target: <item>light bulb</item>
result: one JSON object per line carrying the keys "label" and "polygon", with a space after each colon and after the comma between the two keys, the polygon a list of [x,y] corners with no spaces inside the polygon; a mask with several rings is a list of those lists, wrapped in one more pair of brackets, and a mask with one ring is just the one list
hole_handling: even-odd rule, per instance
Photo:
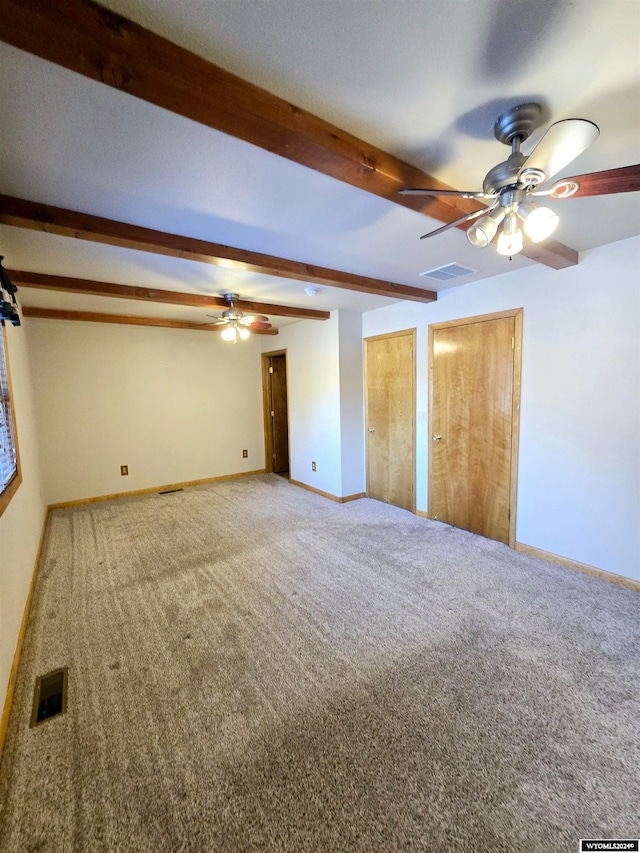
{"label": "light bulb", "polygon": [[235,327],[229,326],[221,332],[221,336],[223,340],[231,342],[236,340],[237,335]]}
{"label": "light bulb", "polygon": [[544,207],[535,207],[526,217],[524,225],[524,230],[527,235],[533,242],[538,243],[550,236],[555,230],[559,223],[559,217],[551,209]]}
{"label": "light bulb", "polygon": [[503,232],[498,239],[497,248],[498,253],[505,256],[511,256],[520,252],[523,247],[523,240],[522,233],[518,228],[515,233],[511,235],[508,235]]}
{"label": "light bulb", "polygon": [[240,327],[238,331],[239,331],[239,335],[242,340],[244,340],[248,339],[250,335],[250,330],[245,327]]}
{"label": "light bulb", "polygon": [[518,225],[517,215],[511,212],[507,217],[505,223],[504,228],[498,239],[497,248],[497,252],[502,255],[511,256],[520,252],[523,247],[523,237]]}

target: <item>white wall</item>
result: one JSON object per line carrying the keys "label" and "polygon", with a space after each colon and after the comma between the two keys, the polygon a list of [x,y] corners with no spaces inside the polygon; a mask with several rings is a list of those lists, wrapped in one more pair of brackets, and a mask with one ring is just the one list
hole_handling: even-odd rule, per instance
{"label": "white wall", "polygon": [[520,307],[524,308],[521,416],[516,540],[580,562],[640,580],[640,237],[635,237],[582,254],[579,265],[558,272],[538,264],[482,282],[445,291],[435,304],[401,303],[363,315],[364,336],[417,327],[417,457],[417,507],[424,510],[427,505],[427,454],[429,450],[424,419],[427,399],[427,326],[432,323]]}
{"label": "white wall", "polygon": [[[289,433],[290,475],[292,479],[337,496],[341,496],[340,382],[338,338],[339,331],[338,312],[332,312],[329,320],[323,321],[304,320],[282,327],[277,338],[263,338],[262,347],[263,352],[287,349],[287,370]],[[316,461],[316,471],[312,472],[312,461]]]}
{"label": "white wall", "polygon": [[[362,315],[356,312],[334,311],[328,321],[303,320],[283,327],[277,339],[263,339],[263,352],[287,349],[287,375],[290,436],[290,478],[340,498],[365,491],[362,329]],[[316,461],[316,472],[312,471],[312,461]]]}
{"label": "white wall", "polygon": [[[27,321],[32,353],[36,405],[47,503],[58,503],[264,468],[264,450],[259,342],[255,336],[236,345],[226,343],[210,332],[34,319]],[[120,476],[120,465],[129,466],[129,476]],[[241,457],[244,448],[250,451],[247,460]]]}
{"label": "white wall", "polygon": [[8,358],[12,380],[13,398],[22,474],[22,482],[0,519],[0,711],[3,705],[23,614],[45,518],[46,506],[43,496],[33,402],[33,396],[27,339],[24,326],[15,328],[7,324]]}
{"label": "white wall", "polygon": [[339,311],[339,360],[341,409],[340,414],[342,497],[364,492],[366,487],[364,424],[364,376],[362,326],[362,314],[348,311]]}

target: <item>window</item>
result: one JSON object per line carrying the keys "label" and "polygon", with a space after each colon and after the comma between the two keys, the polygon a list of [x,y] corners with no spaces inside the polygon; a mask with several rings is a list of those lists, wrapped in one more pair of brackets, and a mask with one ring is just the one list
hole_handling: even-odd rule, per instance
{"label": "window", "polygon": [[21,482],[20,466],[16,436],[14,412],[12,408],[9,367],[7,357],[6,332],[3,322],[0,337],[0,513],[1,515]]}

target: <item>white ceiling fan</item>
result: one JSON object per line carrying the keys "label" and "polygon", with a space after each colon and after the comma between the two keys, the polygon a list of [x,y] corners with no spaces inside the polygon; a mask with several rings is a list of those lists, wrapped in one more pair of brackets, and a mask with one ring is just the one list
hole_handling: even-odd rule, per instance
{"label": "white ceiling fan", "polygon": [[238,294],[224,293],[222,295],[229,305],[229,309],[223,311],[221,317],[215,317],[216,321],[209,325],[226,327],[222,330],[221,337],[226,341],[236,343],[238,339],[245,340],[249,337],[251,329],[264,331],[272,328],[266,315],[246,315],[241,311],[235,308],[235,304],[240,298]]}
{"label": "white ceiling fan", "polygon": [[496,245],[499,254],[510,256],[523,250],[523,237],[519,222],[524,222],[524,232],[534,242],[540,242],[552,234],[559,222],[557,214],[549,208],[536,205],[535,200],[541,197],[556,199],[600,195],[640,190],[640,164],[566,178],[552,183],[548,183],[596,140],[601,131],[591,120],[572,118],[553,123],[528,157],[521,152],[520,146],[540,124],[542,109],[538,103],[526,103],[514,107],[501,114],[494,125],[494,135],[501,142],[512,147],[508,159],[494,167],[485,176],[482,191],[466,191],[410,188],[399,191],[404,195],[456,196],[474,199],[487,203],[484,208],[467,214],[424,235],[420,239],[434,236],[465,222],[475,220],[467,230],[467,237],[474,246],[485,247],[493,240],[500,225],[504,223]]}

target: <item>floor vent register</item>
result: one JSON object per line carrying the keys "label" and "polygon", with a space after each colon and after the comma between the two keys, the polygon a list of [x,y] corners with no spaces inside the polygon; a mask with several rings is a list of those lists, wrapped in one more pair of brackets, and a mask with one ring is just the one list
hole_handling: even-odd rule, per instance
{"label": "floor vent register", "polygon": [[36,678],[30,728],[66,712],[67,708],[67,696],[68,668],[65,667]]}

